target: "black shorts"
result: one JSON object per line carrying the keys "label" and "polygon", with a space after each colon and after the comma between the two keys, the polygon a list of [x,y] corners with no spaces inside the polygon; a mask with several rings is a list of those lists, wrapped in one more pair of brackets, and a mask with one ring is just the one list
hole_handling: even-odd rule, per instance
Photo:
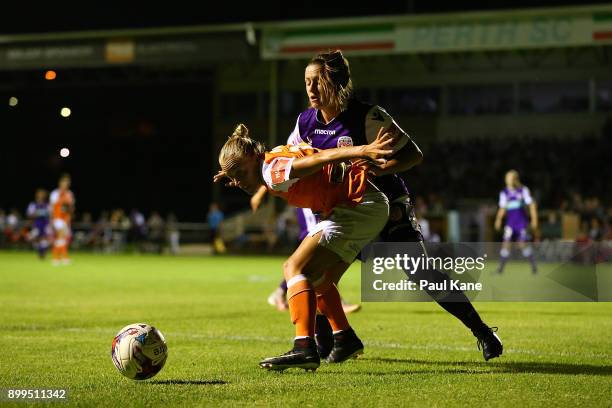
{"label": "black shorts", "polygon": [[389,206],[389,220],[383,229],[380,234],[380,240],[384,242],[420,242],[424,240],[414,212],[414,208],[411,203],[408,197],[403,200],[391,202]]}

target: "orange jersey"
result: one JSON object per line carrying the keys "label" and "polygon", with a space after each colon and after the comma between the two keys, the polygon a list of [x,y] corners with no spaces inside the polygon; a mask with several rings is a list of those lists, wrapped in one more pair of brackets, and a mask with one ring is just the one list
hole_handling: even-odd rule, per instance
{"label": "orange jersey", "polygon": [[72,210],[74,203],[74,198],[73,194],[70,190],[64,191],[57,189],[51,193],[50,200],[52,218],[55,219],[59,218],[69,222],[71,217]]}
{"label": "orange jersey", "polygon": [[316,154],[319,150],[305,144],[293,146],[289,145],[275,147],[271,152],[266,152],[263,169],[264,180],[272,194],[280,196],[287,200],[289,204],[302,208],[309,208],[316,212],[327,214],[331,212],[333,208],[340,204],[347,204],[353,206],[361,202],[367,185],[367,167],[359,166],[348,166],[340,164],[328,164],[316,173],[297,179],[290,179],[289,175],[293,161],[298,158]]}

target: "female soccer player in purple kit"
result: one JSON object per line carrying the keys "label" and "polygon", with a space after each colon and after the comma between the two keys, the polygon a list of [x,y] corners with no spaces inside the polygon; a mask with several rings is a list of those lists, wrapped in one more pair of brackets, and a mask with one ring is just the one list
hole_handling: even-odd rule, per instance
{"label": "female soccer player in purple kit", "polygon": [[[532,273],[537,273],[537,268],[532,248],[528,243],[531,237],[528,231],[530,225],[533,232],[537,231],[538,225],[537,205],[531,196],[529,189],[520,182],[519,173],[515,170],[509,170],[505,176],[505,181],[506,187],[499,193],[499,207],[495,221],[495,229],[499,231],[501,228],[504,216],[506,219],[503,231],[503,243],[500,252],[500,261],[497,272],[501,274],[510,255],[512,241],[517,241],[523,255],[531,264]],[[528,217],[524,207],[529,207],[529,217]]]}
{"label": "female soccer player in purple kit", "polygon": [[35,200],[30,203],[29,204],[26,211],[27,216],[32,220],[32,228],[29,235],[30,239],[38,253],[39,259],[44,259],[49,245],[50,226],[49,225],[50,213],[47,190],[41,189],[37,189],[35,195]]}
{"label": "female soccer player in purple kit", "polygon": [[[362,102],[353,97],[353,89],[348,62],[340,50],[321,53],[312,58],[305,70],[305,86],[310,108],[299,115],[294,129],[289,138],[292,144],[304,142],[321,149],[368,144],[376,138],[378,130],[382,127],[395,136],[394,155],[386,164],[375,169],[374,183],[386,194],[390,204],[390,213],[388,222],[381,234],[380,239],[386,242],[423,242],[405,183],[397,174],[409,169],[422,162],[422,153],[418,147],[383,108]],[[478,346],[482,349],[485,360],[502,355],[503,347],[499,337],[482,320],[463,292],[453,292],[444,297],[435,292],[428,292],[439,305],[457,318],[469,328],[477,339]],[[317,339],[322,357],[332,348],[351,348],[351,340],[334,335],[331,341],[331,331],[321,315],[317,325]],[[438,271],[418,271],[414,275],[407,274],[410,279],[444,281],[449,280],[448,276]]]}

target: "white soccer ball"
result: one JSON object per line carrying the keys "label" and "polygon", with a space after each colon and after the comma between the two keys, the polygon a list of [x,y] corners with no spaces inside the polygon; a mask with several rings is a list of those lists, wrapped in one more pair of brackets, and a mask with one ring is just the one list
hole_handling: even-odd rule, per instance
{"label": "white soccer ball", "polygon": [[113,340],[111,353],[112,361],[121,374],[131,379],[138,380],[142,380],[150,378],[157,374],[165,364],[167,357],[167,345],[163,335],[159,330],[154,327],[144,323],[135,323],[127,326],[120,330]]}

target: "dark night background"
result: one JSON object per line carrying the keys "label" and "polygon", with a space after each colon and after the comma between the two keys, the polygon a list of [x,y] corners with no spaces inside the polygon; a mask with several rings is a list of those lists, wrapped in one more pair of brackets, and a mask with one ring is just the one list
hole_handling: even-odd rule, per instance
{"label": "dark night background", "polygon": [[[179,206],[186,210],[178,215],[188,219],[203,218],[208,204],[210,164],[205,135],[210,128],[210,91],[205,72],[200,80],[163,83],[156,82],[108,86],[80,85],[62,86],[60,80],[44,81],[42,72],[35,72],[27,87],[18,90],[19,104],[10,110],[6,104],[0,110],[0,121],[3,127],[0,160],[4,183],[0,207],[24,209],[37,187],[53,188],[61,172],[70,172],[79,210],[98,213],[102,210],[118,207],[129,209],[134,207],[148,211],[159,210],[165,213],[178,210],[177,202],[192,204]],[[78,74],[82,79],[87,73],[59,69],[58,74],[65,80]],[[58,115],[62,106],[71,106],[72,113],[68,119]],[[61,159],[57,153],[65,145],[72,151],[68,158]],[[10,92],[2,90],[0,98],[3,102],[8,100]]]}
{"label": "dark night background", "polygon": [[[211,177],[214,170],[206,135],[212,128],[211,75],[204,70],[188,76],[171,72],[160,75],[150,69],[125,67],[119,68],[58,70],[58,81],[44,81],[44,70],[12,72],[0,70],[0,136],[0,172],[2,176],[0,207],[24,209],[37,187],[54,188],[59,175],[64,171],[72,174],[78,210],[93,212],[95,216],[105,209],[119,207],[164,212],[175,211],[181,220],[204,220],[210,199]],[[285,2],[268,2],[262,5],[214,4],[215,10],[209,8],[196,12],[177,3],[143,6],[138,9],[122,6],[40,7],[34,16],[24,8],[8,8],[0,17],[0,34],[12,34],[80,30],[212,24],[237,22],[462,11],[581,4],[575,1],[538,1],[458,2],[403,1],[367,3],[337,2],[322,9],[321,2],[307,1],[288,8]],[[59,159],[58,152],[63,145],[72,149],[69,159]],[[63,118],[58,114],[62,106],[69,106],[72,110],[71,118]],[[9,108],[6,100],[17,94],[20,102],[16,108]]]}
{"label": "dark night background", "polygon": [[603,0],[591,0],[584,2],[573,0],[504,0],[488,1],[484,0],[464,1],[421,0],[363,1],[345,1],[324,2],[310,0],[291,2],[274,0],[258,2],[203,2],[199,5],[194,6],[195,2],[186,2],[134,4],[123,2],[106,2],[94,5],[65,4],[57,3],[36,5],[37,12],[33,15],[30,5],[8,4],[3,6],[10,10],[0,15],[0,33],[19,33],[120,28],[133,28],[245,22],[309,19],[319,19],[339,17],[364,16],[493,10],[589,4],[604,4],[610,2]]}

